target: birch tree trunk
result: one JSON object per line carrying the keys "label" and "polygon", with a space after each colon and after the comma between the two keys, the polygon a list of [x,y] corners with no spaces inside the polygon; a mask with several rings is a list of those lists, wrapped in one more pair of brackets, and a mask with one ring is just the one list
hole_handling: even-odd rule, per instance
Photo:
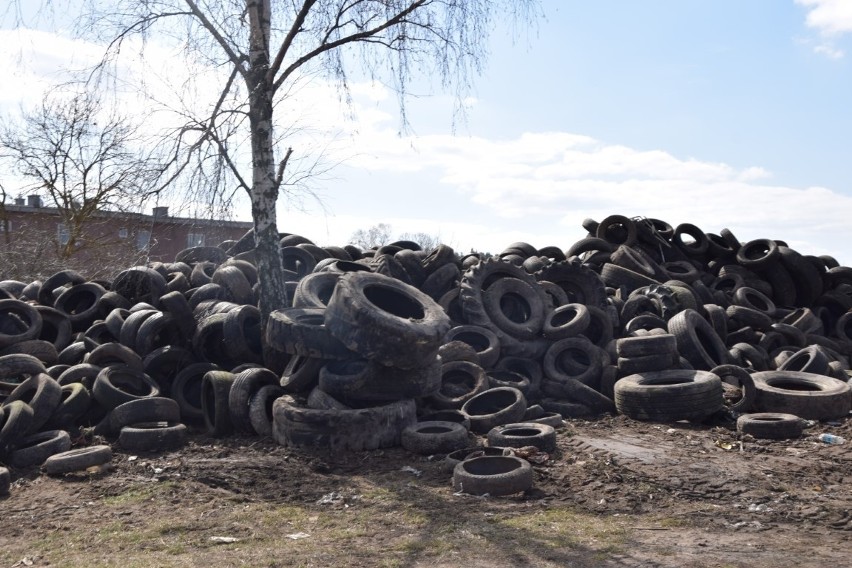
{"label": "birch tree trunk", "polygon": [[251,127],[252,185],[250,192],[256,249],[255,253],[260,285],[259,303],[262,331],[266,329],[266,322],[271,311],[287,305],[287,301],[284,274],[279,248],[279,236],[276,223],[278,190],[272,121],[274,88],[268,77],[270,24],[270,0],[247,0],[247,10],[250,20],[250,38],[249,71],[247,75],[249,94],[249,118]]}

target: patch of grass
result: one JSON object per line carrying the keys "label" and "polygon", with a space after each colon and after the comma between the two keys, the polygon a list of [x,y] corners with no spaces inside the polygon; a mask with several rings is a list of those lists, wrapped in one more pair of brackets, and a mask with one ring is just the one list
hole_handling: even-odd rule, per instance
{"label": "patch of grass", "polygon": [[554,507],[539,511],[517,515],[507,519],[496,520],[502,526],[514,528],[518,542],[527,544],[535,540],[538,545],[553,548],[566,548],[573,549],[581,547],[588,547],[603,553],[616,553],[627,540],[628,532],[622,521],[614,518],[580,513],[566,507]]}

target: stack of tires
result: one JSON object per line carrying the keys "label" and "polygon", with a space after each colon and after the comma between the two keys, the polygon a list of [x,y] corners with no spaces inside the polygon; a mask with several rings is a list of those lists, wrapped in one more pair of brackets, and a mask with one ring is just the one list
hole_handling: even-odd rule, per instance
{"label": "stack of tires", "polygon": [[404,428],[413,424],[416,418],[416,399],[432,395],[440,388],[441,362],[438,353],[442,338],[450,327],[449,318],[434,300],[412,286],[384,274],[364,271],[355,271],[339,275],[327,306],[309,308],[293,307],[272,312],[266,332],[266,341],[274,348],[304,360],[299,370],[314,369],[296,380],[286,374],[281,384],[290,395],[277,399],[273,409],[273,434],[280,443],[297,447],[324,447],[360,450],[398,445]]}

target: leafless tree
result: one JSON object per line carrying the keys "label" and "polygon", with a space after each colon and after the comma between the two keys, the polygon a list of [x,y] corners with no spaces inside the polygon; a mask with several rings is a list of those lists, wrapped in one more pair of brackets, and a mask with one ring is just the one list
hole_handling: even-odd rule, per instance
{"label": "leafless tree", "polygon": [[61,91],[52,91],[46,95],[39,106],[32,110],[22,109],[19,117],[5,117],[0,125],[0,162],[19,175],[22,181],[19,193],[31,193],[46,197],[45,206],[55,208],[62,222],[63,231],[55,241],[57,257],[67,259],[85,248],[94,249],[104,245],[102,234],[92,229],[103,217],[99,214],[104,211],[116,213],[128,210],[137,211],[156,180],[159,170],[156,162],[141,155],[138,129],[127,116],[103,109],[97,98],[86,92],[69,95]]}
{"label": "leafless tree", "polygon": [[[185,46],[187,59],[211,69],[227,70],[216,95],[205,105],[200,97],[182,99],[185,122],[173,133],[171,149],[173,167],[170,180],[189,173],[190,182],[215,192],[218,198],[227,198],[237,190],[244,190],[250,198],[260,279],[260,308],[264,318],[271,310],[286,304],[285,279],[279,251],[275,204],[280,194],[298,187],[303,175],[293,170],[293,162],[303,155],[289,140],[276,137],[273,117],[293,110],[281,106],[301,79],[321,76],[332,80],[347,98],[349,74],[357,72],[389,81],[399,95],[401,117],[405,124],[405,97],[413,76],[440,77],[441,87],[463,95],[482,67],[486,54],[485,40],[496,18],[507,14],[519,21],[530,21],[538,8],[536,0],[93,0],[86,0],[88,10],[79,27],[89,36],[96,34],[109,43],[104,63],[92,77],[106,78],[109,65],[134,36],[162,34]],[[251,148],[246,159],[238,151],[244,141]]]}
{"label": "leafless tree", "polygon": [[439,235],[430,234],[423,232],[416,232],[412,233],[406,232],[399,235],[398,240],[405,240],[412,241],[420,245],[421,249],[426,250],[431,250],[441,244],[443,243]]}
{"label": "leafless tree", "polygon": [[367,229],[359,229],[352,234],[350,238],[350,243],[355,245],[363,249],[368,249],[377,248],[389,243],[391,235],[391,225],[384,223],[380,223]]}

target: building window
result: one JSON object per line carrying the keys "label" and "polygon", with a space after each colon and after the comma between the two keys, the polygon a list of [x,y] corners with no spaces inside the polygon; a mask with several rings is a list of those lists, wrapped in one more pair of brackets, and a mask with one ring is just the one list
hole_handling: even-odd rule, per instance
{"label": "building window", "polygon": [[118,230],[118,236],[119,238],[124,239],[128,237],[128,229],[123,227]]}
{"label": "building window", "polygon": [[136,235],[136,244],[138,249],[142,250],[148,247],[150,243],[151,232],[147,230],[139,230]]}
{"label": "building window", "polygon": [[57,239],[60,245],[65,245],[69,243],[70,237],[70,231],[68,227],[65,223],[57,223]]}
{"label": "building window", "polygon": [[197,246],[204,246],[204,234],[200,233],[188,233],[187,236],[186,247],[189,248]]}

